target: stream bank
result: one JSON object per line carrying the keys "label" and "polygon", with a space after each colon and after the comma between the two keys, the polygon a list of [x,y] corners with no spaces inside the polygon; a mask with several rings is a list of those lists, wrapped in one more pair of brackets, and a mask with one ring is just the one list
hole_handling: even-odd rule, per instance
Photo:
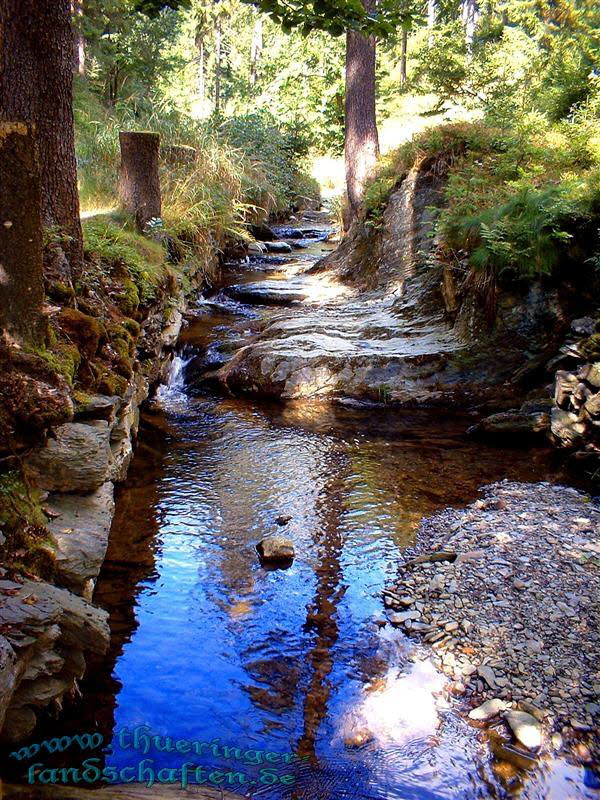
{"label": "stream bank", "polygon": [[[485,488],[483,498],[463,510],[449,509],[422,522],[415,544],[404,553],[395,589],[384,595],[390,621],[432,648],[433,663],[453,681],[449,689],[475,721],[491,723],[491,744],[500,759],[530,769],[540,754],[565,753],[577,763],[598,768],[600,753],[600,642],[597,635],[600,625],[600,508],[585,495],[572,488],[541,483],[531,484],[504,481]],[[522,712],[521,724],[525,731],[506,737],[505,721],[510,722],[515,710]]]}

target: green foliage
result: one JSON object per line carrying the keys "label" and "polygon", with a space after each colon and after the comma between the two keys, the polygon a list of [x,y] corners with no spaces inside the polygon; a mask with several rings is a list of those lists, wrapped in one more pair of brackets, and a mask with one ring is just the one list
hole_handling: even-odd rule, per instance
{"label": "green foliage", "polygon": [[445,188],[445,204],[437,219],[437,230],[446,249],[466,254],[472,270],[498,275],[505,273],[525,279],[550,273],[571,257],[571,251],[576,244],[592,261],[600,250],[599,236],[590,234],[600,224],[600,140],[595,126],[588,123],[563,123],[552,126],[535,117],[510,133],[478,123],[443,126],[426,131],[383,159],[365,194],[365,214],[368,224],[377,225],[392,189],[413,164],[434,158],[438,169],[449,173]]}
{"label": "green foliage", "polygon": [[165,281],[168,273],[165,250],[161,244],[139,234],[111,217],[102,216],[85,220],[83,224],[85,253],[93,261],[99,261],[109,265],[117,265],[127,270],[135,286],[139,300],[146,304],[154,298],[157,290]]}

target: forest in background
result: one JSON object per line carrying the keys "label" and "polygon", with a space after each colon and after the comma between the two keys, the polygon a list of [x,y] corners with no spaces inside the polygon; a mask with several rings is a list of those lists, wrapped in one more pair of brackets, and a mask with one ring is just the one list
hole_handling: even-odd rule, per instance
{"label": "forest in background", "polygon": [[[165,174],[164,224],[179,232],[211,226],[239,236],[248,217],[282,215],[301,204],[314,202],[320,188],[334,196],[343,190],[345,62],[348,46],[336,19],[356,12],[352,3],[302,2],[283,4],[270,0],[254,5],[236,0],[172,0],[167,5],[159,0],[84,0],[75,3],[75,110],[80,191],[84,211],[114,206],[119,157],[117,132],[120,128],[158,130],[164,147],[188,144],[203,152],[192,175]],[[495,268],[516,267],[525,274],[548,271],[559,249],[572,234],[573,219],[594,218],[598,202],[600,90],[599,11],[591,0],[477,2],[473,0],[383,3],[370,17],[377,20],[376,117],[365,125],[378,126],[383,154],[367,199],[367,213],[382,203],[401,173],[407,141],[417,134],[422,152],[449,151],[455,176],[446,189],[451,210],[441,221],[449,246],[478,251],[474,263]],[[448,149],[447,135],[421,133],[447,121],[467,124],[448,135],[457,141]],[[370,65],[365,61],[359,78],[364,83]]]}

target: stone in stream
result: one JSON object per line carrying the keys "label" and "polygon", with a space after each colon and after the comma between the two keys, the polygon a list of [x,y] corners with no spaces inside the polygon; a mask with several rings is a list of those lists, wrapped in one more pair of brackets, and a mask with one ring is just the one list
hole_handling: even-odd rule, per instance
{"label": "stone in stream", "polygon": [[479,706],[471,710],[468,715],[470,719],[484,722],[496,716],[500,713],[508,709],[508,703],[499,698],[494,698],[485,702]]}
{"label": "stone in stream", "polygon": [[542,745],[542,731],[541,726],[537,719],[529,713],[522,711],[510,711],[505,715],[505,719],[513,734],[518,741],[530,750],[536,750]]}
{"label": "stone in stream", "polygon": [[243,303],[258,305],[288,306],[306,299],[306,292],[298,288],[276,281],[265,281],[260,283],[238,284],[224,288],[224,293],[233,299]]}
{"label": "stone in stream", "polygon": [[270,565],[283,567],[291,565],[295,556],[295,550],[293,542],[289,538],[278,535],[272,535],[263,538],[256,546],[261,562]]}
{"label": "stone in stream", "polygon": [[289,243],[285,242],[277,241],[272,241],[264,243],[268,252],[273,253],[292,253],[292,247]]}
{"label": "stone in stream", "polygon": [[284,526],[288,524],[292,519],[292,515],[278,515],[275,520],[276,524],[280,526]]}

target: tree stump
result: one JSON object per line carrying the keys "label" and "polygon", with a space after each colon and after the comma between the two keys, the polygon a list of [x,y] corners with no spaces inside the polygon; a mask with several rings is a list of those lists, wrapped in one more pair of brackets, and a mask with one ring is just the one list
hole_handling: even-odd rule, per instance
{"label": "tree stump", "polygon": [[159,176],[159,154],[160,138],[158,134],[146,132],[119,132],[121,156],[119,191],[121,202],[125,210],[134,216],[138,229],[142,232],[147,232],[150,220],[161,217],[161,196]]}
{"label": "tree stump", "polygon": [[41,177],[36,138],[31,125],[24,122],[1,121],[0,126],[0,202],[0,327],[14,340],[42,343],[45,328],[45,319],[42,313],[44,297]]}

